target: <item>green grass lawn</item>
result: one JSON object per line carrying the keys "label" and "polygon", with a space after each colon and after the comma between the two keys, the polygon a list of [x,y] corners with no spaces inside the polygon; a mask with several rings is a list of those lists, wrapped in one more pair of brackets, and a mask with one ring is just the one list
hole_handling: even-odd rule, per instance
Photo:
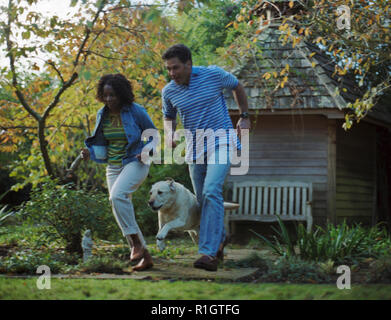
{"label": "green grass lawn", "polygon": [[0,300],[28,300],[32,299],[37,300],[43,299],[48,300],[82,300],[86,299],[93,300],[98,299],[109,300],[113,299],[118,300],[130,299],[145,300],[210,300],[235,300],[290,299],[311,300],[370,299],[378,300],[383,299],[391,299],[391,285],[352,285],[351,289],[340,290],[334,285],[306,284],[255,284],[243,283],[237,284],[200,281],[191,281],[185,282],[181,281],[171,282],[163,280],[159,281],[153,281],[126,279],[105,280],[93,279],[51,279],[51,289],[41,290],[37,288],[37,278],[22,279],[0,278]]}

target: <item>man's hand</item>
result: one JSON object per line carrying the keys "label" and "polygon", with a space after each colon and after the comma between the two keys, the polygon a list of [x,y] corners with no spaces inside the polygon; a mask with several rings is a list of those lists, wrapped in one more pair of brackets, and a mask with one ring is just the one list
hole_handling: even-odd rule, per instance
{"label": "man's hand", "polygon": [[237,123],[237,133],[240,140],[241,138],[241,131],[242,129],[246,129],[250,130],[251,128],[251,124],[250,119],[246,118],[247,119],[242,118],[241,117]]}
{"label": "man's hand", "polygon": [[80,149],[80,155],[82,159],[86,161],[89,160],[90,156],[90,153],[88,149],[87,148],[84,148]]}
{"label": "man's hand", "polygon": [[[248,103],[246,93],[242,84],[240,82],[237,87],[232,91],[234,99],[239,108],[239,112],[241,113],[248,112]],[[237,123],[237,133],[240,140],[241,136],[241,131],[242,129],[246,129],[250,130],[251,128],[250,118],[240,118],[238,122]]]}

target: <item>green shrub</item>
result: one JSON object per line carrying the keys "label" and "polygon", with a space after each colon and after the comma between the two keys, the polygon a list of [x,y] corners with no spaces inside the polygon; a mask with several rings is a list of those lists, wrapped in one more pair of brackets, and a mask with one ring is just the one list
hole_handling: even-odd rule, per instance
{"label": "green shrub", "polygon": [[16,252],[11,256],[7,257],[3,257],[0,261],[0,273],[34,274],[36,274],[37,268],[42,265],[45,265],[49,267],[52,273],[58,273],[62,271],[64,265],[69,264],[73,264],[77,263],[77,256],[68,254],[49,251],[35,251],[26,249]]}
{"label": "green shrub", "polygon": [[279,217],[277,217],[281,232],[272,226],[271,228],[275,231],[276,235],[273,236],[273,241],[268,240],[267,238],[261,235],[250,229],[251,232],[261,239],[277,254],[284,257],[295,257],[296,255],[294,247],[294,241],[291,237],[287,229],[284,224]]}
{"label": "green shrub", "polygon": [[332,224],[328,224],[325,230],[318,226],[315,231],[307,232],[301,223],[296,230],[295,239],[289,234],[283,222],[278,218],[280,230],[273,228],[277,235],[273,237],[274,241],[271,241],[251,230],[256,235],[260,238],[279,255],[288,258],[292,258],[299,257],[304,260],[320,261],[324,262],[329,260],[338,263],[344,263],[355,262],[360,259],[371,257],[377,257],[391,254],[391,240],[389,235],[385,229],[380,229],[378,226],[367,229],[359,225],[348,226],[346,221],[336,226]]}
{"label": "green shrub", "polygon": [[298,245],[301,257],[307,260],[324,261],[328,259],[342,263],[348,260],[351,261],[352,259],[360,257],[362,252],[360,244],[366,236],[366,232],[358,227],[354,227],[350,228],[345,222],[336,226],[328,223],[326,230],[319,228],[313,233],[307,233],[303,225],[300,225],[298,229]]}
{"label": "green shrub", "polygon": [[274,281],[278,282],[283,281],[299,283],[326,283],[331,281],[331,277],[327,274],[314,262],[305,261],[300,259],[296,257],[290,258],[284,258],[277,260],[275,264],[269,266],[268,272],[260,278],[267,281]]}
{"label": "green shrub", "polygon": [[171,241],[166,241],[167,246],[166,247],[163,251],[161,251],[155,246],[150,246],[149,248],[149,252],[155,257],[167,259],[173,259],[177,256],[179,255],[183,255],[185,253],[186,249],[189,250],[189,248],[185,248],[181,246],[172,245]]}
{"label": "green shrub", "polygon": [[298,240],[297,244],[299,248],[301,259],[321,261],[331,260],[340,263],[354,262],[361,259],[372,257],[376,258],[391,253],[391,240],[385,229],[381,229],[377,226],[368,229],[358,225],[348,226],[345,221],[343,223],[336,226],[329,224],[325,230],[319,228],[313,233],[307,233],[301,224],[298,229]]}
{"label": "green shrub", "polygon": [[253,253],[246,257],[237,261],[233,261],[233,260],[225,262],[224,261],[224,266],[230,268],[258,268],[262,271],[264,272],[268,271],[269,267],[268,262],[257,254],[258,253]]}
{"label": "green shrub", "polygon": [[387,283],[391,283],[391,257],[389,256],[385,256],[375,261],[371,264],[368,279],[369,277],[369,281],[374,282]]}
{"label": "green shrub", "polygon": [[109,256],[93,256],[80,266],[80,271],[88,273],[108,273],[121,274],[126,273],[122,270],[127,267],[127,263],[120,261],[116,260]]}
{"label": "green shrub", "polygon": [[33,225],[25,223],[20,225],[12,225],[5,227],[0,227],[0,244],[4,244],[10,246],[25,247],[37,249],[50,248],[60,247],[64,245],[63,241],[61,239],[53,240],[49,242],[46,236],[44,231],[46,227],[39,225]]}
{"label": "green shrub", "polygon": [[111,255],[113,259],[117,259],[127,261],[129,261],[130,257],[130,250],[129,246],[125,246],[123,247],[117,247],[112,250]]}
{"label": "green shrub", "polygon": [[82,253],[81,245],[82,233],[84,229],[91,229],[95,237],[112,240],[117,239],[120,234],[119,230],[112,215],[110,205],[106,195],[96,192],[87,192],[83,190],[76,190],[72,189],[72,185],[59,185],[54,181],[48,180],[39,188],[33,189],[31,193],[31,200],[25,203],[21,208],[22,214],[27,224],[38,224],[42,226],[42,235],[46,241],[51,241],[61,239],[65,241],[66,245],[66,250],[71,253]]}

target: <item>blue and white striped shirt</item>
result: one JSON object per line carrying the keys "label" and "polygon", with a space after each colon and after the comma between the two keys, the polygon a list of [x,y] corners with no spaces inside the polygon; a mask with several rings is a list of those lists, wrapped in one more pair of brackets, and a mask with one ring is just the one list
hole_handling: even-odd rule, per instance
{"label": "blue and white striped shirt", "polygon": [[[165,86],[162,92],[163,108],[163,113],[165,118],[176,119],[178,111],[183,125],[186,130],[186,139],[187,143],[186,154],[186,161],[194,161],[203,155],[206,156],[206,148],[210,148],[213,143],[215,148],[232,144],[240,148],[240,144],[237,138],[236,134],[232,134],[233,127],[223,95],[223,88],[235,89],[239,83],[236,77],[217,66],[211,66],[207,67],[193,67],[190,79],[189,85],[179,85],[173,80]],[[210,130],[213,130],[215,139],[206,139],[201,135],[196,132],[200,130],[205,130],[205,136],[212,136]],[[225,139],[218,139],[217,136],[228,137]],[[204,148],[200,147],[203,143]]]}

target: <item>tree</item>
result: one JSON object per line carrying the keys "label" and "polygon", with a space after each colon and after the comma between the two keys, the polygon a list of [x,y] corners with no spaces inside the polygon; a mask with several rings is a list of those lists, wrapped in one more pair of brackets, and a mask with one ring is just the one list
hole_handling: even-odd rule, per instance
{"label": "tree", "polygon": [[228,45],[232,42],[239,31],[235,30],[231,30],[225,27],[229,22],[233,20],[240,10],[240,2],[229,0],[216,0],[208,2],[201,6],[192,8],[178,15],[172,16],[170,20],[182,37],[182,41],[191,49],[194,64],[201,65],[205,65],[213,63],[219,58],[216,49]]}
{"label": "tree", "polygon": [[[158,7],[133,6],[130,1],[124,0],[119,1],[109,0],[71,2],[80,6],[80,12],[64,21],[57,16],[46,18],[28,7],[37,0],[28,0],[27,5],[9,0],[7,8],[3,8],[8,20],[0,23],[0,41],[4,44],[9,66],[2,69],[0,112],[2,151],[16,151],[16,146],[27,142],[31,143],[30,154],[22,154],[19,164],[14,170],[13,175],[22,177],[24,181],[19,187],[29,182],[38,183],[44,175],[64,178],[66,167],[79,148],[75,148],[75,144],[81,146],[84,138],[91,130],[98,105],[94,98],[97,81],[103,74],[121,72],[132,80],[137,102],[153,110],[160,104],[159,94],[166,81],[161,60],[161,54],[166,47],[174,42],[175,34],[162,16]],[[159,120],[160,112],[151,114],[155,121]],[[89,170],[90,180],[97,170]],[[24,41],[18,41],[18,34]],[[23,22],[22,15],[26,17]]]}
{"label": "tree", "polygon": [[[316,44],[323,50],[329,54],[330,59],[335,62],[335,70],[333,75],[342,78],[350,75],[364,92],[361,97],[354,102],[347,105],[353,111],[346,115],[345,129],[350,128],[354,120],[360,121],[379,100],[389,99],[391,88],[390,82],[391,72],[390,14],[391,6],[387,0],[372,1],[368,0],[341,0],[329,1],[321,0],[271,1],[257,0],[242,3],[240,14],[229,25],[237,30],[241,25],[246,25],[244,35],[225,53],[228,55],[248,49],[254,48],[253,43],[257,43],[257,38],[271,18],[271,22],[277,21],[281,22],[279,29],[284,33],[281,39],[282,43],[291,43],[293,47],[304,41]],[[278,85],[282,86],[289,80],[289,66],[287,66],[282,77],[278,77]],[[267,74],[262,75],[266,80],[274,78],[273,74],[280,73],[282,70],[274,70]],[[274,11],[274,15],[268,17],[267,11]],[[316,53],[311,53],[310,59]]]}

